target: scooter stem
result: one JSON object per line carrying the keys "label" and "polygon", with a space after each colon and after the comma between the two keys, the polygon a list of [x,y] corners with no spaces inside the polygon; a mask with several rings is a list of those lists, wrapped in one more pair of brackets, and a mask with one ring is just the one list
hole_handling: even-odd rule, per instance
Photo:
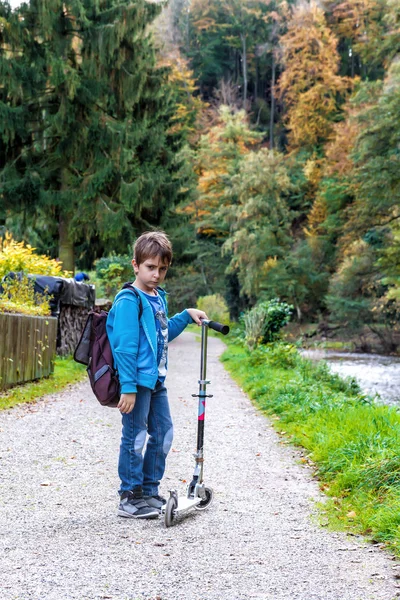
{"label": "scooter stem", "polygon": [[203,467],[204,457],[203,453],[204,439],[204,428],[206,401],[206,398],[213,396],[207,394],[206,390],[207,386],[210,382],[206,380],[207,354],[207,345],[208,325],[209,321],[203,320],[201,325],[202,329],[201,346],[201,360],[199,386],[199,393],[192,396],[198,397],[198,421],[196,454],[194,455],[196,463],[192,481],[189,487],[192,494],[197,483],[200,484],[203,482]]}
{"label": "scooter stem", "polygon": [[208,381],[206,381],[207,353],[207,346],[208,330],[207,323],[202,322],[201,353],[201,357],[198,402],[198,421],[197,442],[196,465],[200,467],[200,469],[196,469],[199,475],[198,482],[202,484],[203,478],[203,457],[204,435],[204,426],[206,402],[207,395],[206,390]]}

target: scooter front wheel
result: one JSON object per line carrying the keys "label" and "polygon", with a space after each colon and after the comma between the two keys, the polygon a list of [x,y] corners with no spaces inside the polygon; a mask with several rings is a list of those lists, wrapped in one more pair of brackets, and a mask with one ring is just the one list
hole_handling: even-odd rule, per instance
{"label": "scooter front wheel", "polygon": [[204,491],[206,496],[199,504],[195,506],[195,509],[200,511],[205,509],[209,507],[213,501],[214,497],[213,491],[210,487],[206,487]]}
{"label": "scooter front wheel", "polygon": [[177,507],[177,502],[175,497],[171,496],[167,501],[164,514],[164,523],[166,527],[170,527],[172,525],[176,518],[175,511]]}

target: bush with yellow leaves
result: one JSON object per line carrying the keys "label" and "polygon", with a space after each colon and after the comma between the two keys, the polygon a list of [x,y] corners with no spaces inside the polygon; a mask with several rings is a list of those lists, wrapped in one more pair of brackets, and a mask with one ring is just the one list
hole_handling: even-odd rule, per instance
{"label": "bush with yellow leaves", "polygon": [[50,314],[49,301],[49,294],[35,294],[33,281],[29,279],[26,274],[58,276],[68,276],[69,274],[62,271],[62,265],[55,260],[43,255],[34,254],[35,249],[23,242],[16,242],[10,233],[6,233],[4,241],[0,241],[0,280],[11,271],[24,273],[21,279],[16,278],[2,283],[3,292],[0,296],[0,312],[7,312],[29,314],[46,316]]}
{"label": "bush with yellow leaves", "polygon": [[61,263],[44,255],[35,254],[35,249],[28,244],[14,240],[10,233],[6,233],[3,242],[0,238],[0,279],[11,271],[18,272],[31,273],[37,275],[64,276],[70,276],[63,272]]}
{"label": "bush with yellow leaves", "polygon": [[17,279],[10,279],[2,284],[3,292],[0,296],[0,312],[19,313],[40,316],[47,316],[51,314],[49,303],[49,297],[48,293],[40,294],[34,292],[34,282],[29,280],[27,276],[23,276],[21,280]]}

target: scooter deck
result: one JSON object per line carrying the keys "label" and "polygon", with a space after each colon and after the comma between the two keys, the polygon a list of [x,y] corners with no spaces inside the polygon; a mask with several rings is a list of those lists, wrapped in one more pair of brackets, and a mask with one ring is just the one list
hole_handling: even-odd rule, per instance
{"label": "scooter deck", "polygon": [[201,503],[202,498],[190,498],[183,496],[179,497],[178,498],[178,505],[177,509],[178,511],[182,511],[187,510],[196,506]]}
{"label": "scooter deck", "polygon": [[[201,503],[202,499],[198,497],[199,498],[189,498],[185,496],[180,496],[182,497],[178,497],[178,506],[173,510],[176,516],[183,514],[194,508]],[[164,505],[162,512],[165,513],[165,507]]]}

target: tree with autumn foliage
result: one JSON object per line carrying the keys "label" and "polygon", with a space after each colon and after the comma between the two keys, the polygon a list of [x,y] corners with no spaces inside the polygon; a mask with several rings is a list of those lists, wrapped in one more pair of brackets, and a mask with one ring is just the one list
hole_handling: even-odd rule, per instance
{"label": "tree with autumn foliage", "polygon": [[289,150],[308,149],[312,151],[319,148],[328,139],[332,132],[333,124],[338,117],[340,110],[339,103],[350,83],[346,79],[338,75],[339,65],[339,56],[337,50],[337,40],[329,29],[322,9],[315,3],[303,3],[294,8],[288,26],[288,32],[281,38],[283,71],[278,84],[279,96],[284,102],[286,108],[285,121],[288,131]]}
{"label": "tree with autumn foliage", "polygon": [[201,99],[196,93],[197,90],[193,72],[189,67],[187,59],[178,53],[171,53],[166,55],[158,62],[159,66],[166,67],[168,72],[168,84],[170,96],[174,103],[174,111],[170,116],[171,125],[168,131],[169,136],[175,137],[178,141],[178,145],[191,140],[195,141],[198,137],[198,131],[197,122],[199,115],[204,108],[204,104]]}
{"label": "tree with autumn foliage", "polygon": [[200,137],[196,144],[192,147],[188,145],[183,149],[178,157],[180,168],[178,175],[181,181],[185,181],[184,190],[186,197],[178,209],[180,221],[172,226],[171,236],[179,259],[172,267],[169,288],[174,290],[176,294],[189,300],[193,297],[221,293],[229,299],[231,314],[237,318],[245,303],[239,292],[240,287],[235,273],[225,273],[230,259],[228,255],[221,256],[221,248],[229,233],[229,227],[222,210],[237,202],[232,194],[232,179],[240,172],[243,157],[259,144],[261,135],[251,131],[245,111],[236,111],[226,106],[222,106],[214,117],[213,124],[208,132]]}
{"label": "tree with autumn foliage", "polygon": [[260,142],[260,135],[250,130],[245,112],[243,110],[236,112],[225,106],[221,106],[219,113],[219,122],[200,138],[198,147],[192,156],[194,171],[199,179],[194,199],[182,208],[184,214],[188,215],[192,222],[196,221],[198,234],[222,240],[226,237],[229,228],[225,221],[216,218],[217,211],[223,206],[236,202],[231,193],[230,183],[233,177],[240,171],[243,156],[249,153],[251,149]]}
{"label": "tree with autumn foliage", "polygon": [[[353,200],[347,210],[347,217],[342,227],[339,242],[341,257],[329,294],[329,306],[332,313],[343,319],[348,318],[362,306],[366,316],[365,321],[392,351],[397,345],[393,339],[400,316],[398,266],[400,259],[397,242],[400,216],[400,166],[398,152],[400,101],[400,63],[397,58],[391,64],[384,82],[362,86],[359,93],[359,109],[355,118],[359,128],[350,155],[353,162],[351,176]],[[353,274],[354,286],[342,285],[349,273]],[[363,102],[368,91],[369,102]]]}

